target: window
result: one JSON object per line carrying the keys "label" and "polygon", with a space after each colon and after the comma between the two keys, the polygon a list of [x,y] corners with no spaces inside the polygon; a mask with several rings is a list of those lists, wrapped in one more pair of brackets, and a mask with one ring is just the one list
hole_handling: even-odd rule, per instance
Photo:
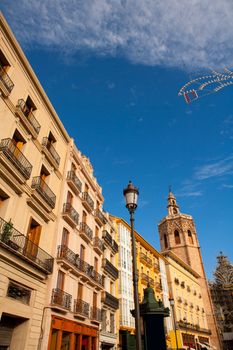
{"label": "window", "polygon": [[114,314],[111,313],[110,316],[110,333],[114,333],[115,329],[115,323]]}
{"label": "window", "polygon": [[28,240],[26,241],[25,248],[25,254],[31,256],[29,257],[34,257],[37,255],[40,238],[42,226],[38,223],[32,218],[31,218],[29,222],[29,224],[27,236]]}
{"label": "window", "polygon": [[41,179],[46,183],[50,174],[48,170],[46,169],[44,165],[43,164],[41,168],[40,175]]}
{"label": "window", "polygon": [[64,286],[65,275],[62,271],[58,271],[57,282],[57,289],[63,290]]}
{"label": "window", "polygon": [[8,286],[7,295],[9,297],[19,301],[25,304],[29,305],[31,294],[31,290],[27,288],[26,288],[20,284],[12,281],[10,281]]}
{"label": "window", "polygon": [[192,234],[190,230],[188,230],[188,241],[190,244],[194,244],[193,238]]}
{"label": "window", "polygon": [[69,234],[68,230],[65,228],[63,228],[62,236],[61,245],[64,246],[68,246]]}
{"label": "window", "polygon": [[98,260],[95,256],[94,261],[94,269],[97,273],[98,271]]}
{"label": "window", "polygon": [[168,235],[164,234],[164,244],[165,248],[168,248],[168,245],[167,236]]}
{"label": "window", "polygon": [[102,308],[101,313],[101,327],[103,331],[106,331],[107,319],[107,317],[106,310],[103,310]]}
{"label": "window", "polygon": [[13,136],[12,140],[15,146],[16,146],[16,151],[15,149],[14,154],[16,157],[19,156],[20,152],[17,151],[22,151],[23,147],[26,142],[22,136],[17,129],[16,129]]}
{"label": "window", "polygon": [[78,283],[78,288],[77,299],[78,299],[82,300],[83,294],[83,284],[79,283]]}
{"label": "window", "polygon": [[3,218],[5,213],[5,212],[7,205],[7,201],[10,197],[0,188],[0,213]]}
{"label": "window", "polygon": [[80,259],[83,260],[84,260],[85,256],[85,247],[82,245],[80,245]]}
{"label": "window", "polygon": [[180,244],[181,243],[180,236],[180,234],[179,233],[176,229],[174,233],[175,241],[176,244]]}
{"label": "window", "polygon": [[96,225],[95,227],[95,237],[98,237],[99,235],[99,229]]}
{"label": "window", "polygon": [[10,65],[8,61],[2,51],[0,49],[0,65],[3,69],[4,67],[5,72],[7,72],[8,68],[9,70]]}
{"label": "window", "polygon": [[87,222],[87,214],[84,210],[82,213],[82,222],[85,223]]}
{"label": "window", "polygon": [[93,292],[93,308],[96,308],[97,306],[97,293],[95,292]]}
{"label": "window", "polygon": [[[26,117],[29,117],[33,111],[37,110],[35,105],[29,95],[26,100],[24,105],[22,107],[22,111]],[[24,104],[24,101],[23,102]]]}
{"label": "window", "polygon": [[67,193],[67,198],[66,203],[72,205],[73,201],[73,196],[71,192],[69,190]]}

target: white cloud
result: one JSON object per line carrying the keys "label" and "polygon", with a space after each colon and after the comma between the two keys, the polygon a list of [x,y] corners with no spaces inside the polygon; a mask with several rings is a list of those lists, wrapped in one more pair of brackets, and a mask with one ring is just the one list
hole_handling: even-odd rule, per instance
{"label": "white cloud", "polygon": [[200,189],[200,184],[198,183],[192,182],[191,180],[189,181],[184,181],[182,186],[181,187],[177,192],[177,197],[199,197],[203,195],[203,193]]}
{"label": "white cloud", "polygon": [[98,55],[122,56],[134,63],[150,65],[158,65],[188,67],[212,67],[233,66],[233,50],[232,46],[233,36],[233,0],[164,0],[160,1],[150,0],[43,0],[21,0],[19,5],[18,0],[2,0],[2,8],[9,22],[21,43],[33,47],[37,46],[47,49],[55,49],[71,54],[81,50],[90,51]]}
{"label": "white cloud", "polygon": [[197,180],[203,180],[211,178],[225,176],[233,173],[233,156],[230,156],[226,158],[210,164],[207,164],[203,165],[196,169],[194,176]]}

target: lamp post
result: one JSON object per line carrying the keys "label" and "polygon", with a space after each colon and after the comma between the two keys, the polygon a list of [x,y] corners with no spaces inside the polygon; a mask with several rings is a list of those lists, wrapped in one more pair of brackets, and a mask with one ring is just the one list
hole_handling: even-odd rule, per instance
{"label": "lamp post", "polygon": [[138,277],[137,272],[136,251],[136,247],[134,231],[134,213],[137,207],[137,201],[139,193],[138,189],[135,187],[131,181],[129,181],[128,187],[124,189],[123,192],[126,202],[126,207],[128,210],[130,214],[131,231],[132,251],[132,257],[133,279],[134,296],[135,312],[135,322],[136,344],[136,349],[138,350],[142,350],[141,334],[140,321],[139,300],[138,295]]}
{"label": "lamp post", "polygon": [[178,350],[178,342],[177,337],[176,326],[176,322],[174,310],[174,300],[173,298],[169,298],[169,301],[171,306],[172,312],[173,324],[175,335],[176,345],[176,349]]}

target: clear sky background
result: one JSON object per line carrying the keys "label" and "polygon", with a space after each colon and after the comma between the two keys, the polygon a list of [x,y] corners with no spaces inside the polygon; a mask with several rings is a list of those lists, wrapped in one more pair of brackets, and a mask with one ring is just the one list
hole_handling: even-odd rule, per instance
{"label": "clear sky background", "polygon": [[41,1],[33,0],[29,1],[1,0],[1,9],[68,132],[74,139],[80,151],[90,158],[96,178],[103,189],[105,210],[128,221],[129,216],[124,204],[122,191],[131,179],[140,190],[139,202],[135,222],[137,231],[159,250],[159,244],[157,224],[166,215],[167,197],[169,184],[176,196],[181,212],[191,214],[194,218],[207,274],[210,279],[216,264],[216,255],[221,251],[233,260],[233,87],[228,87],[217,93],[208,95],[187,106],[183,98],[177,96],[179,90],[186,82],[200,73],[210,73],[212,69],[233,68],[233,4],[231,0],[204,0],[177,1],[123,0],[119,1],[99,0],[68,1],[57,0]]}

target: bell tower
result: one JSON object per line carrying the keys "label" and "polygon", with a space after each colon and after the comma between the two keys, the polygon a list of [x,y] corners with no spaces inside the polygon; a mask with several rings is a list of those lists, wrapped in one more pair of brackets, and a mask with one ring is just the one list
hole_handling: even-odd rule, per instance
{"label": "bell tower", "polygon": [[167,216],[162,219],[158,225],[160,240],[161,251],[171,250],[174,253],[193,269],[196,272],[200,275],[199,283],[202,289],[202,293],[203,301],[207,318],[208,326],[212,333],[211,340],[214,345],[217,349],[220,349],[220,341],[216,321],[214,314],[214,310],[206,277],[203,264],[200,247],[198,239],[194,221],[191,215],[183,214],[181,213],[175,197],[173,193],[169,191],[167,208],[168,212]]}

